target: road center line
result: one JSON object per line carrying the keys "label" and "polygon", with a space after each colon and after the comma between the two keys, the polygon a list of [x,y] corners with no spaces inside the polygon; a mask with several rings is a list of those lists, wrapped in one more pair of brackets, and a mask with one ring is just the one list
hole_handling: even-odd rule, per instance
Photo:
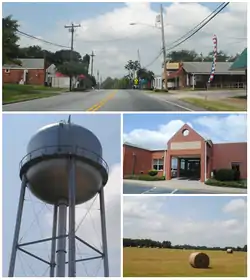
{"label": "road center line", "polygon": [[110,100],[116,95],[117,91],[113,92],[106,97],[102,99],[102,100],[95,104],[91,107],[86,110],[87,111],[95,111],[99,109]]}

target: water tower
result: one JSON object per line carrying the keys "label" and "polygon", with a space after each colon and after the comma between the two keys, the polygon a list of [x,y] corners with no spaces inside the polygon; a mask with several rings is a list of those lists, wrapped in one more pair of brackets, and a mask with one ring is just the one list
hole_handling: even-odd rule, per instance
{"label": "water tower", "polygon": [[[108,166],[102,157],[102,146],[98,139],[92,132],[81,126],[71,123],[70,116],[68,122],[63,121],[43,127],[32,137],[27,147],[27,155],[20,161],[20,171],[21,187],[13,241],[8,277],[14,277],[17,249],[49,265],[50,269],[50,277],[65,277],[65,273],[66,265],[68,265],[68,277],[76,277],[76,262],[99,258],[103,258],[104,272],[104,276],[108,278],[109,274],[106,227],[105,215],[104,192],[103,190],[108,180]],[[52,232],[52,236],[48,238],[19,244],[19,236],[22,218],[25,193],[27,186],[37,198],[54,207]],[[84,203],[93,198],[97,194],[99,194],[102,238],[102,252],[92,246],[80,238],[75,233],[75,206]],[[45,242],[51,241],[51,253],[50,262],[46,261],[34,254],[30,253],[24,249],[24,246]],[[98,257],[76,260],[76,240],[81,242],[99,254]],[[67,232],[67,211],[68,213],[68,235]],[[66,242],[68,238],[68,248],[66,248]]]}

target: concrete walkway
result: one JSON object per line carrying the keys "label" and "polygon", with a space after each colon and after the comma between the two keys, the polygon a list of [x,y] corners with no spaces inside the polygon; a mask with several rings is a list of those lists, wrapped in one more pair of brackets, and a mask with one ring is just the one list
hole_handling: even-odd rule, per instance
{"label": "concrete walkway", "polygon": [[123,182],[127,184],[131,184],[141,186],[148,186],[160,188],[173,189],[187,191],[193,191],[193,192],[197,191],[198,194],[201,189],[204,192],[208,191],[209,193],[222,194],[247,194],[247,189],[234,188],[228,187],[224,187],[210,186],[203,183],[199,181],[195,181],[181,180],[176,179],[160,181],[146,181],[132,180],[128,180],[124,179]]}

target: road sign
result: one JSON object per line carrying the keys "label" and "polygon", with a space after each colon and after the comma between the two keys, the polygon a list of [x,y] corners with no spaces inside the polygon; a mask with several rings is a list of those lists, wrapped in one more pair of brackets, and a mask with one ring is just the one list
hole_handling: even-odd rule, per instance
{"label": "road sign", "polygon": [[134,84],[137,85],[138,85],[138,81],[139,83],[138,79],[134,79]]}

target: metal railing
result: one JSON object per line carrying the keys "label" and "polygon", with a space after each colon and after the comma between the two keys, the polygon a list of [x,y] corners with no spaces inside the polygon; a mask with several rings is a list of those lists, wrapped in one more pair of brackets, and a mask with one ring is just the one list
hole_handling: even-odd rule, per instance
{"label": "metal railing", "polygon": [[109,172],[109,168],[107,163],[104,159],[94,152],[87,150],[84,148],[76,146],[64,145],[54,145],[52,146],[47,146],[34,150],[23,157],[19,164],[20,169],[28,162],[36,158],[43,157],[43,156],[64,155],[75,155],[77,156],[86,158],[98,163],[104,167],[108,174]]}

